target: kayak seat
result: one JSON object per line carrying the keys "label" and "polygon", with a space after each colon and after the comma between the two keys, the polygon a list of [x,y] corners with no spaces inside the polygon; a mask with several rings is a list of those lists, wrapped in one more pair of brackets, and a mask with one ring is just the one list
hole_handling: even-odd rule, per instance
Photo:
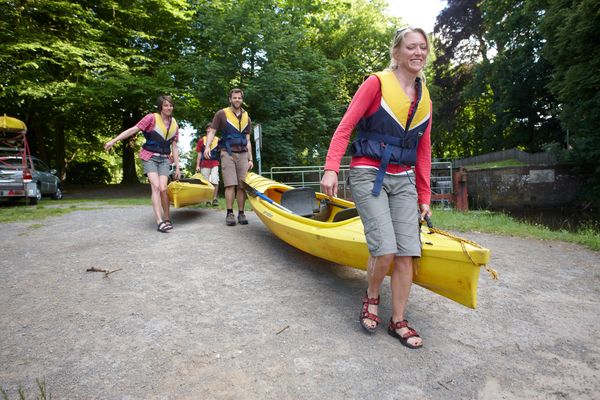
{"label": "kayak seat", "polygon": [[353,207],[354,208],[350,208],[344,209],[335,214],[332,220],[332,222],[338,222],[346,220],[358,216],[357,208]]}
{"label": "kayak seat", "polygon": [[315,212],[313,217],[314,219],[319,221],[324,222],[328,220],[331,213],[331,207],[328,205],[328,201],[324,199],[321,199],[319,203],[319,210]]}
{"label": "kayak seat", "polygon": [[183,179],[179,179],[179,182],[189,183],[196,184],[203,184],[203,183],[200,179],[190,178],[181,178]]}
{"label": "kayak seat", "polygon": [[288,190],[282,193],[280,204],[298,215],[305,217],[313,217],[314,213],[319,211],[316,199],[316,194],[314,188],[305,187],[301,187]]}

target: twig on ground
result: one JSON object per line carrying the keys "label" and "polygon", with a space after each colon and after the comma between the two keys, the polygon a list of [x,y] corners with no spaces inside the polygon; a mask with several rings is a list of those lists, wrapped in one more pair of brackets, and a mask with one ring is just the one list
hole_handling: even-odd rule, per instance
{"label": "twig on ground", "polygon": [[276,335],[278,335],[284,331],[289,328],[289,325],[286,326],[276,333]]}
{"label": "twig on ground", "polygon": [[108,277],[108,275],[121,270],[123,269],[121,268],[114,270],[111,271],[104,269],[93,267],[86,269],[86,272],[102,272],[104,273],[104,277]]}

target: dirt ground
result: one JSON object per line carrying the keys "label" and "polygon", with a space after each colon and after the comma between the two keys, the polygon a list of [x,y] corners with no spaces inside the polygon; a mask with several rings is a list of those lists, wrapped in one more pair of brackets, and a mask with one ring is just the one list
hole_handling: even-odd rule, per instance
{"label": "dirt ground", "polygon": [[[126,207],[101,206],[39,221],[0,224],[0,386],[15,400],[20,387],[29,399],[37,395],[36,379],[43,379],[53,399],[462,399],[599,399],[600,387],[600,254],[575,245],[468,232],[461,234],[493,250],[491,266],[501,274],[497,282],[481,271],[478,310],[470,310],[417,286],[413,288],[407,317],[424,338],[426,347],[417,351],[404,348],[386,333],[384,324],[372,337],[363,332],[358,323],[360,299],[365,287],[365,273],[309,256],[280,241],[250,212],[248,226],[225,227],[223,210],[183,209],[173,211],[174,230],[169,235],[156,232],[149,205]],[[381,318],[390,319],[390,288],[387,279],[382,292]],[[85,270],[92,267],[118,271],[108,275]]]}

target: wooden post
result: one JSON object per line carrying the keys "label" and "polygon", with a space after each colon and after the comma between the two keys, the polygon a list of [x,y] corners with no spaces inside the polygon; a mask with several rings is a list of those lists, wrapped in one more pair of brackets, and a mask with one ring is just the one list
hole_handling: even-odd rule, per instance
{"label": "wooden post", "polygon": [[467,180],[467,173],[465,167],[459,167],[459,169],[453,173],[453,189],[454,197],[455,209],[461,211],[468,211],[468,203]]}

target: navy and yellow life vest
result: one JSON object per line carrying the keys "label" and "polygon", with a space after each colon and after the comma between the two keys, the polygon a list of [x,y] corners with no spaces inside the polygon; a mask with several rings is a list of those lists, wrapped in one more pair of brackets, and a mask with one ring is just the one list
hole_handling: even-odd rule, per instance
{"label": "navy and yellow life vest", "polygon": [[[213,160],[218,160],[220,159],[220,155],[219,138],[215,136],[212,141],[210,147],[210,159]],[[203,136],[201,139],[204,146],[205,148],[206,146],[207,136]],[[204,153],[205,152],[201,152],[200,154],[201,160],[205,160]]]}
{"label": "navy and yellow life vest", "polygon": [[166,154],[170,154],[171,150],[171,144],[175,138],[178,126],[176,121],[172,116],[168,128],[164,123],[160,114],[158,113],[154,113],[155,122],[154,129],[150,131],[143,131],[146,142],[141,146],[145,149],[154,153]]}
{"label": "navy and yellow life vest", "polygon": [[223,109],[227,120],[225,127],[221,131],[221,135],[222,137],[219,143],[220,147],[225,147],[230,156],[232,152],[232,146],[236,146],[242,149],[241,151],[246,151],[247,142],[245,130],[247,129],[249,122],[248,112],[242,111],[241,119],[237,117],[230,107],[227,108]]}
{"label": "navy and yellow life vest", "polygon": [[379,195],[388,164],[412,166],[416,165],[417,146],[427,127],[431,116],[429,92],[419,77],[416,80],[417,98],[413,113],[409,115],[411,107],[411,100],[404,92],[392,71],[385,71],[374,74],[380,79],[382,97],[380,106],[374,114],[368,117],[364,117],[360,120],[357,128],[358,134],[351,147],[351,155],[358,157],[367,157],[381,161],[372,192],[375,197]]}

